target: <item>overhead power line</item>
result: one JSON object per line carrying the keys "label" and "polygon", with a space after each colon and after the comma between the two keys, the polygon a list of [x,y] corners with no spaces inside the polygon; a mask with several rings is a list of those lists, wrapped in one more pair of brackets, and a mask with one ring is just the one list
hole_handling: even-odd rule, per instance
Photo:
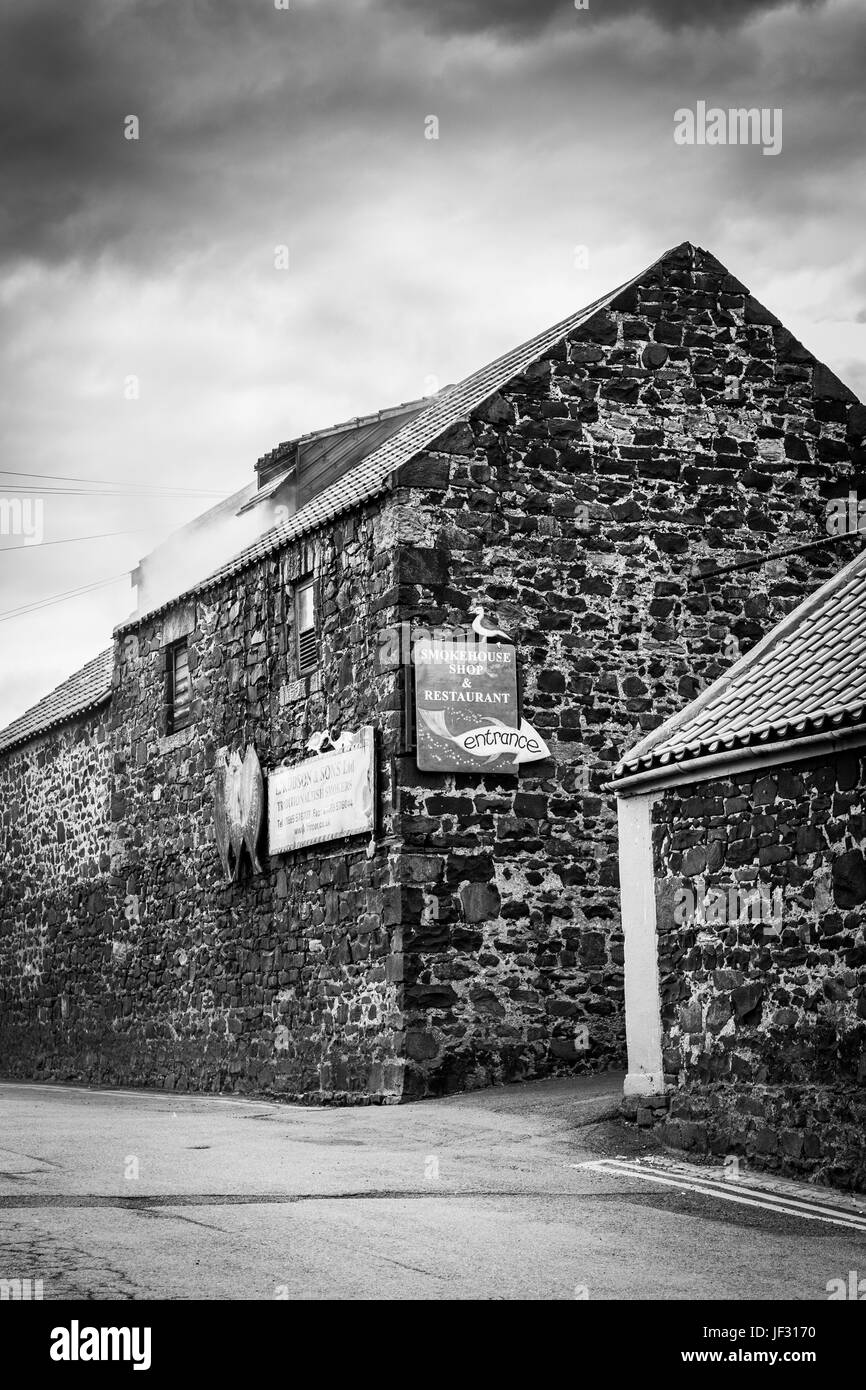
{"label": "overhead power line", "polygon": [[[119,479],[97,479],[67,475],[60,475],[28,471],[0,469],[0,475],[12,477],[45,479],[63,483],[83,483],[101,487],[118,488]],[[221,498],[227,496],[225,492],[216,490],[175,488],[159,484],[131,483],[127,485],[132,489],[187,495],[212,496]],[[33,490],[22,487],[21,490]]]}
{"label": "overhead power line", "polygon": [[112,498],[131,497],[143,500],[179,499],[185,497],[211,496],[213,494],[203,494],[197,491],[174,491],[150,490],[129,488],[125,489],[69,488],[47,487],[16,483],[13,491],[19,494],[23,493],[34,494],[40,497],[58,495],[97,498]]}
{"label": "overhead power line", "polygon": [[74,597],[80,596],[128,579],[129,571],[125,571],[121,574],[57,594],[49,596],[42,600],[0,613],[0,623],[14,618],[28,615],[36,611],[58,604]]}
{"label": "overhead power line", "polygon": [[25,544],[7,547],[0,546],[0,555],[19,551],[30,550],[39,551],[51,546],[65,545],[133,534],[140,534],[152,528],[136,528],[106,533],[84,536],[64,538],[52,541],[35,543],[31,545]]}

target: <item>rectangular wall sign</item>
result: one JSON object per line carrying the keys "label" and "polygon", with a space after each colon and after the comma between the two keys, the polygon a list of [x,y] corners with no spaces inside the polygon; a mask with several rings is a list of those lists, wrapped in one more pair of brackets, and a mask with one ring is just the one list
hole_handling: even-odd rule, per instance
{"label": "rectangular wall sign", "polygon": [[417,761],[420,769],[434,771],[517,772],[520,732],[517,693],[516,648],[506,643],[419,640],[413,646],[417,727]]}
{"label": "rectangular wall sign", "polygon": [[357,732],[355,746],[313,757],[294,766],[277,768],[268,775],[268,819],[269,853],[273,855],[287,852],[313,844],[371,831],[374,826],[374,747],[373,728],[368,726]]}

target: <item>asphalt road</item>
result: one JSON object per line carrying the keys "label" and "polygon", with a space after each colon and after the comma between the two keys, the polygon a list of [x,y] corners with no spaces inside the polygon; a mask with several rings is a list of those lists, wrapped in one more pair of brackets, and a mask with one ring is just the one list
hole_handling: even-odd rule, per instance
{"label": "asphalt road", "polygon": [[827,1299],[827,1282],[866,1268],[866,1235],[793,1216],[574,1166],[594,1159],[650,1151],[654,1141],[613,1119],[622,1079],[618,1076],[533,1083],[400,1107],[310,1108],[217,1097],[11,1084],[0,1085],[0,1279],[43,1279],[44,1298],[313,1299]]}

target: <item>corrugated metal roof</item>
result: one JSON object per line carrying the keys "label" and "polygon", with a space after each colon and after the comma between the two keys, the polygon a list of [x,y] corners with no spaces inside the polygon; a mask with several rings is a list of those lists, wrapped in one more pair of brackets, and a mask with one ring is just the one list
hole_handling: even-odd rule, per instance
{"label": "corrugated metal roof", "polygon": [[325,484],[336,481],[358,463],[375,452],[390,438],[425,409],[429,401],[397,414],[371,421],[354,431],[325,437],[300,446],[298,461],[298,502],[304,506]]}
{"label": "corrugated metal roof", "polygon": [[391,421],[393,430],[399,429],[401,422],[399,417],[418,413],[430,403],[430,396],[401,403],[308,432],[280,444],[257,460],[256,470],[260,477],[276,468],[283,470],[293,461],[298,448],[322,440],[327,441],[336,435],[356,434],[369,426]]}
{"label": "corrugated metal roof", "polygon": [[238,515],[252,510],[275,495],[286,481],[295,473],[295,466],[293,465],[283,471],[279,472],[265,485],[255,491],[243,504],[238,510]]}
{"label": "corrugated metal roof", "polygon": [[[393,472],[430,446],[441,435],[468,414],[624,290],[647,275],[647,271],[492,362],[457,385],[446,388],[416,410],[416,401],[304,436],[305,441],[326,440],[344,434],[361,438],[373,451],[299,509],[295,515],[265,533],[201,581],[146,612],[126,620],[115,629],[116,635],[126,632],[196,593],[206,591],[298,538],[385,491]],[[112,651],[108,649],[0,733],[1,752],[110,698]],[[396,416],[411,416],[394,433],[390,426]],[[282,445],[268,457],[276,461],[290,446]],[[276,491],[287,475],[282,472],[267,492]],[[384,428],[389,436],[376,446],[376,435]]]}
{"label": "corrugated metal roof", "polygon": [[0,752],[5,752],[84,712],[110,699],[112,684],[113,649],[109,648],[101,653],[21,716],[0,732]]}
{"label": "corrugated metal roof", "polygon": [[558,342],[578,328],[630,286],[638,284],[668,253],[628,282],[502,356],[432,400],[430,404],[375,451],[299,509],[296,514],[269,530],[205,579],[152,610],[131,618],[115,629],[117,634],[130,630],[182,600],[217,585],[298,538],[384,492],[394,471],[431,446],[444,432],[462,420],[515,376],[528,368]]}
{"label": "corrugated metal roof", "polygon": [[806,739],[866,721],[866,550],[783,620],[753,649],[687,707],[634,747],[615,769],[614,782],[644,771],[670,769],[684,763],[684,778],[693,759],[739,749],[770,749],[774,743],[801,738]]}
{"label": "corrugated metal roof", "polygon": [[299,504],[304,505],[318,489],[317,482],[322,476],[334,481],[371,453],[429,405],[431,397],[402,404],[362,417],[313,432],[282,444],[258,461],[259,475],[269,474],[278,462],[280,470],[265,482],[240,508],[240,512],[248,511],[274,495],[293,474],[297,475]]}

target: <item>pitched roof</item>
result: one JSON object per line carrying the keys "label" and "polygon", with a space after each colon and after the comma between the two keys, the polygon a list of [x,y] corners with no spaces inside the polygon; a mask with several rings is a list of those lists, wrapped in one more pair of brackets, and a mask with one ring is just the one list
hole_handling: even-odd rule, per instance
{"label": "pitched roof", "polygon": [[109,648],[101,653],[21,716],[0,732],[0,753],[33,739],[37,735],[105,702],[110,698],[112,685],[113,649]]}
{"label": "pitched roof", "polygon": [[692,760],[740,749],[772,750],[774,744],[794,739],[810,740],[838,729],[849,729],[866,721],[866,549],[821,588],[790,613],[763,640],[684,709],[636,745],[616,767],[613,784],[644,771],[683,768],[684,779]]}
{"label": "pitched roof", "polygon": [[[249,510],[272,495],[299,468],[303,486],[306,476],[330,473],[342,475],[377,449],[389,438],[430,404],[431,397],[417,399],[314,431],[282,443],[258,460],[256,467],[261,485],[239,510]],[[302,492],[301,501],[309,500]]]}
{"label": "pitched roof", "polygon": [[147,612],[132,616],[116,629],[117,634],[132,629],[145,620],[193,594],[206,591],[305,534],[386,491],[393,473],[432,445],[443,434],[545,354],[553,346],[588,321],[599,310],[610,305],[621,293],[640,282],[653,268],[673,254],[670,250],[650,267],[597,300],[500,357],[455,386],[442,391],[422,411],[343,476],[301,507],[294,515],[263,534],[202,581]]}

